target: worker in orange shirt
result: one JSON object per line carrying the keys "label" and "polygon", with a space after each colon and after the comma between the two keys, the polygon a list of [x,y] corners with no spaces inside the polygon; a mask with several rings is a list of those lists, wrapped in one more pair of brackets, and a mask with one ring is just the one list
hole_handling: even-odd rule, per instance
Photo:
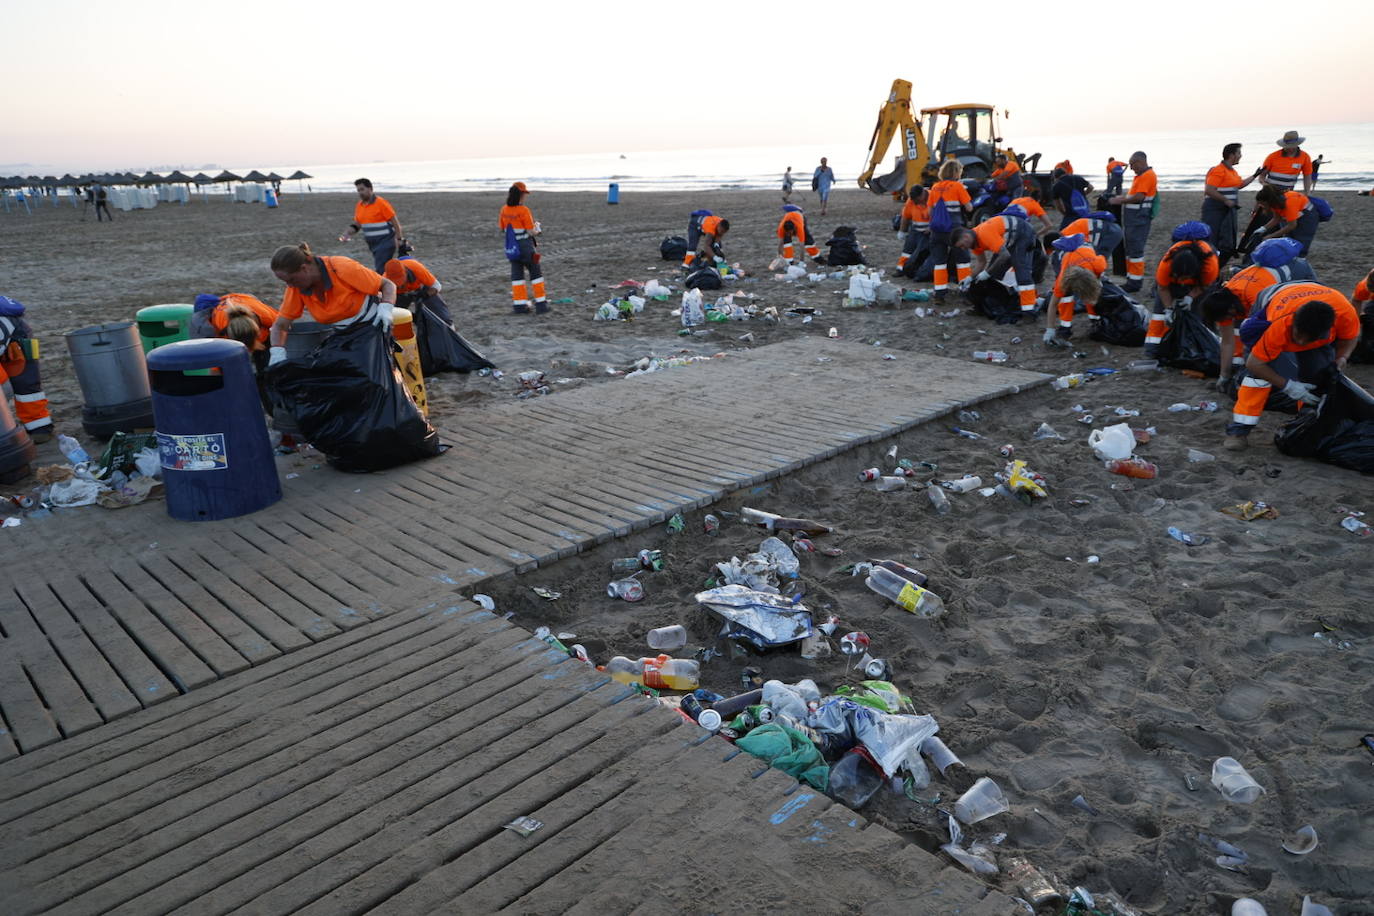
{"label": "worker in orange shirt", "polygon": [[427,307],[446,324],[452,325],[452,315],[446,303],[440,295],[442,284],[426,266],[409,254],[409,246],[402,246],[402,256],[388,261],[383,274],[397,286],[397,304],[414,312],[422,306]]}
{"label": "worker in orange shirt", "polygon": [[1360,310],[1362,315],[1369,315],[1374,314],[1374,269],[1369,274],[1357,283],[1353,293],[1352,300],[1356,308]]}
{"label": "worker in orange shirt", "polygon": [[930,248],[929,205],[929,192],[924,186],[917,184],[910,188],[901,212],[897,239],[903,246],[897,265],[897,271],[907,277],[914,279],[923,260],[925,260]]}
{"label": "worker in orange shirt", "polygon": [[1061,238],[1078,234],[1083,235],[1087,244],[1105,257],[1121,243],[1123,236],[1123,230],[1112,214],[1106,211],[1093,211],[1089,216],[1077,219],[1069,223],[1060,230]]}
{"label": "worker in orange shirt", "polygon": [[1256,196],[1256,206],[1270,215],[1268,221],[1256,231],[1258,236],[1266,239],[1290,237],[1302,246],[1302,255],[1306,256],[1314,239],[1321,219],[1307,195],[1292,190],[1282,191],[1272,185],[1265,185]]}
{"label": "worker in orange shirt", "polygon": [[240,293],[228,293],[223,295],[201,294],[196,296],[190,324],[191,336],[197,338],[216,337],[238,340],[254,354],[262,353],[265,362],[270,329],[278,317],[278,311],[250,294]]}
{"label": "worker in orange shirt", "polygon": [[0,295],[0,382],[9,381],[14,395],[16,419],[23,425],[34,443],[43,443],[52,439],[53,425],[49,410],[49,404],[41,383],[39,347],[24,316],[27,307],[9,296]]}
{"label": "worker in orange shirt", "polygon": [[1313,186],[1313,164],[1309,155],[1300,148],[1305,139],[1294,130],[1288,130],[1280,140],[1275,141],[1279,148],[1265,158],[1262,165],[1262,182],[1282,190],[1295,190],[1300,178],[1303,185],[1303,193],[1310,194]]}
{"label": "worker in orange shirt", "polygon": [[1109,204],[1122,206],[1127,274],[1128,281],[1122,288],[1127,292],[1136,292],[1143,288],[1145,273],[1145,253],[1153,218],[1153,212],[1157,197],[1157,176],[1149,164],[1145,152],[1137,151],[1130,156],[1129,164],[1135,174],[1130,190],[1127,194],[1115,196],[1109,199]]}
{"label": "worker in orange shirt", "polygon": [[350,258],[334,256],[316,257],[306,243],[278,248],[271,260],[271,270],[286,286],[278,316],[270,330],[269,366],[286,359],[285,343],[293,322],[308,311],[314,321],[340,328],[362,321],[370,322],[386,333],[390,332],[396,298],[396,284]]}
{"label": "worker in orange shirt", "polygon": [[1108,196],[1119,195],[1123,192],[1125,171],[1129,163],[1118,160],[1113,156],[1109,156],[1106,167],[1107,184],[1105,192]]}
{"label": "worker in orange shirt", "polygon": [[1273,239],[1260,243],[1252,254],[1253,264],[1241,270],[1225,283],[1211,290],[1199,301],[1203,317],[1215,325],[1221,339],[1219,373],[1216,389],[1224,392],[1230,389],[1232,377],[1244,364],[1244,347],[1235,328],[1248,317],[1264,290],[1277,284],[1295,280],[1315,281],[1316,277],[1308,263],[1300,257],[1300,245],[1291,239]]}
{"label": "worker in orange shirt", "polygon": [[354,184],[360,201],[355,206],[354,220],[347,231],[339,237],[341,241],[348,241],[360,229],[373,256],[375,269],[379,273],[384,269],[386,262],[393,257],[402,240],[402,230],[394,210],[385,199],[375,194],[371,180],[359,177]]}
{"label": "worker in orange shirt", "polygon": [[529,314],[532,297],[535,312],[541,314],[549,312],[537,238],[541,233],[541,228],[524,201],[529,192],[524,182],[516,182],[509,187],[505,205],[500,210],[499,227],[505,234],[505,253],[510,265],[512,306],[514,314]]}
{"label": "worker in orange shirt", "polygon": [[1261,293],[1254,311],[1239,328],[1242,341],[1251,349],[1245,363],[1246,376],[1240,387],[1230,423],[1226,430],[1225,448],[1234,450],[1246,448],[1248,434],[1258,423],[1273,386],[1296,402],[1312,401],[1316,387],[1333,365],[1341,371],[1358,343],[1361,323],[1351,303],[1336,290],[1313,282],[1295,281],[1270,287]]}
{"label": "worker in orange shirt", "polygon": [[1054,165],[1051,171],[1061,171],[1066,174],[1074,174],[1074,169],[1070,160],[1066,159]]}
{"label": "worker in orange shirt", "polygon": [[1242,143],[1230,143],[1223,146],[1222,161],[1207,172],[1204,185],[1204,196],[1201,212],[1201,221],[1207,224],[1211,232],[1211,240],[1219,252],[1223,263],[1235,253],[1237,238],[1237,211],[1240,190],[1252,183],[1261,174],[1262,168],[1243,180],[1235,168],[1242,156]]}
{"label": "worker in orange shirt", "polygon": [[785,204],[782,209],[783,215],[777,227],[778,247],[779,256],[804,266],[806,257],[817,258],[820,252],[807,226],[804,213],[797,205]]}
{"label": "worker in orange shirt", "polygon": [[962,166],[958,161],[951,159],[941,163],[937,175],[939,179],[929,190],[929,204],[931,215],[931,255],[933,267],[934,298],[937,302],[946,298],[950,269],[954,269],[960,289],[966,289],[971,275],[967,248],[952,244],[953,233],[964,226],[966,217],[972,216],[971,198],[961,182]]}
{"label": "worker in orange shirt", "polygon": [[1046,345],[1059,346],[1072,337],[1072,322],[1076,305],[1083,304],[1091,322],[1098,320],[1096,305],[1101,293],[1101,278],[1107,268],[1106,258],[1095,251],[1082,234],[1059,237],[1051,246],[1061,254],[1059,268],[1047,308],[1044,341]]}
{"label": "worker in orange shirt", "polygon": [[1219,262],[1215,249],[1206,241],[1210,230],[1199,221],[1189,221],[1176,228],[1173,235],[1174,242],[1157,266],[1154,296],[1154,308],[1146,332],[1143,355],[1148,358],[1155,356],[1162,338],[1168,330],[1175,304],[1189,306],[1217,281],[1219,274]]}
{"label": "worker in orange shirt", "polygon": [[719,242],[729,230],[730,224],[728,220],[714,215],[710,210],[693,211],[689,219],[688,236],[688,249],[682,264],[683,269],[690,270],[699,254],[709,258],[724,256]]}
{"label": "worker in orange shirt", "polygon": [[1037,233],[1042,235],[1053,230],[1053,226],[1041,201],[1041,192],[1039,186],[1033,182],[1024,186],[1025,195],[1011,200],[1008,206],[1017,206],[1025,213],[1028,220],[1033,220],[1039,223]]}
{"label": "worker in orange shirt", "polygon": [[996,192],[1006,194],[1010,197],[1020,196],[1023,185],[1020,165],[1003,153],[998,153],[993,159],[994,168],[989,178]]}
{"label": "worker in orange shirt", "polygon": [[961,227],[953,232],[952,243],[955,247],[971,250],[975,266],[979,270],[973,282],[980,282],[992,278],[1001,279],[1009,269],[1014,270],[1019,302],[1023,316],[1033,314],[1036,308],[1036,289],[1033,279],[1034,252],[1038,244],[1037,236],[1026,219],[1013,215],[1003,214],[993,217],[973,228]]}

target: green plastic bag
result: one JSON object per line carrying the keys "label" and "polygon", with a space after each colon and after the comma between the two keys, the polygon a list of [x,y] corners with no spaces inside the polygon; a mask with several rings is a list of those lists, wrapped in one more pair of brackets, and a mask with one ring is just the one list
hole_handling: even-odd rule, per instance
{"label": "green plastic bag", "polygon": [[766,761],[772,766],[822,791],[827,789],[830,768],[825,762],[818,748],[803,734],[793,729],[774,723],[768,723],[759,726],[735,741],[736,746],[754,756]]}
{"label": "green plastic bag", "polygon": [[121,471],[127,474],[135,470],[133,459],[136,454],[145,448],[158,449],[158,444],[155,434],[134,434],[116,431],[110,440],[97,463],[96,476],[101,479],[108,478],[114,471]]}
{"label": "green plastic bag", "polygon": [[896,687],[887,681],[868,680],[861,682],[861,688],[856,688],[846,685],[838,688],[835,693],[857,703],[883,712],[895,714],[914,709],[909,699],[902,695]]}

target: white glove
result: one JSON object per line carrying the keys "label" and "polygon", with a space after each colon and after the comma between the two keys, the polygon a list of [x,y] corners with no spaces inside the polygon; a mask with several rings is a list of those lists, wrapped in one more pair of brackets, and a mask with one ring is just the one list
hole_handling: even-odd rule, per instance
{"label": "white glove", "polygon": [[904,242],[907,235],[907,233],[903,231],[898,231],[896,234],[897,241]]}
{"label": "white glove", "polygon": [[1293,379],[1288,381],[1282,390],[1283,393],[1295,401],[1309,401],[1313,400],[1314,385],[1300,381],[1296,379]]}
{"label": "white glove", "polygon": [[1044,344],[1054,346],[1057,341],[1055,328],[1046,328],[1043,335],[1043,340]]}
{"label": "white glove", "polygon": [[974,282],[978,282],[980,283],[990,279],[990,274],[986,269],[978,273],[974,278]]}
{"label": "white glove", "polygon": [[973,281],[969,278],[966,278],[959,282],[958,287],[961,292],[966,292],[970,287]]}
{"label": "white glove", "polygon": [[287,356],[286,348],[281,346],[272,346],[269,351],[268,367],[273,366],[285,360]]}
{"label": "white glove", "polygon": [[372,319],[372,323],[377,327],[385,331],[389,331],[393,323],[393,317],[394,307],[391,303],[384,302],[377,302],[376,311]]}

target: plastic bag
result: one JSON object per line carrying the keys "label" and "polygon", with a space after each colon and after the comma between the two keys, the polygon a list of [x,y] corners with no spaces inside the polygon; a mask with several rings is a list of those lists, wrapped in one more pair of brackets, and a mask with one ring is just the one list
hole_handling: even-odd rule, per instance
{"label": "plastic bag", "polygon": [[98,460],[95,471],[95,477],[106,478],[115,472],[129,473],[136,468],[136,457],[142,450],[152,449],[154,456],[154,464],[158,469],[157,475],[151,475],[139,466],[137,470],[149,476],[160,476],[160,458],[157,453],[157,440],[155,434],[139,434],[116,431]]}
{"label": "plastic bag", "polygon": [[853,728],[856,740],[865,747],[887,776],[894,776],[912,753],[917,751],[923,742],[940,730],[935,718],[928,715],[894,715],[870,709],[857,709],[853,715]]}
{"label": "plastic bag", "polygon": [[1128,424],[1123,423],[1090,432],[1088,443],[1096,457],[1100,460],[1123,459],[1131,457],[1136,443],[1135,437]]}
{"label": "plastic bag", "polygon": [[742,638],[761,648],[783,645],[801,640],[810,635],[813,629],[811,615],[806,607],[780,595],[755,590],[739,585],[726,585],[695,594],[697,602],[730,624],[726,636],[733,638]]}
{"label": "plastic bag", "polygon": [[1158,345],[1157,356],[1160,364],[1200,372],[1209,377],[1217,377],[1219,373],[1220,339],[1190,307],[1176,306],[1173,311],[1172,323]]}
{"label": "plastic bag", "polygon": [[767,762],[772,766],[822,791],[827,789],[830,768],[824,761],[818,748],[803,734],[793,729],[774,723],[767,723],[757,727],[735,741],[736,747]]}
{"label": "plastic bag", "polygon": [[720,274],[712,264],[701,264],[687,274],[683,284],[689,289],[698,290],[702,289],[711,290],[722,289],[723,283]]}
{"label": "plastic bag", "polygon": [[1148,321],[1147,310],[1114,284],[1103,282],[1101,294],[1095,308],[1099,318],[1090,324],[1089,337],[1094,340],[1119,346],[1139,347],[1143,345]]}
{"label": "plastic bag", "polygon": [[1001,324],[1017,323],[1020,319],[1021,313],[1018,295],[1015,290],[1011,290],[994,278],[971,284],[966,296],[978,313]]}
{"label": "plastic bag", "polygon": [[379,470],[437,455],[442,450],[438,436],[413,401],[392,355],[396,343],[370,323],[355,323],[328,336],[311,352],[268,368],[267,379],[275,401],[293,414],[303,437],[326,455],[330,464],[341,470],[363,472]]}
{"label": "plastic bag", "polygon": [[97,481],[84,478],[70,478],[51,485],[47,501],[54,506],[71,508],[95,504],[101,492],[101,486]]}
{"label": "plastic bag", "polygon": [[1365,473],[1374,473],[1374,397],[1343,374],[1334,372],[1317,390],[1326,394],[1315,409],[1305,409],[1276,433],[1275,444],[1279,451],[1292,456],[1315,458]]}
{"label": "plastic bag", "polygon": [[882,786],[884,782],[883,775],[862,752],[854,750],[845,754],[830,768],[828,793],[838,801],[853,809],[857,809],[867,802]]}
{"label": "plastic bag", "polygon": [[681,307],[681,322],[684,327],[691,327],[705,323],[704,299],[700,291],[696,289],[688,289],[682,294]]}
{"label": "plastic bag", "polygon": [[420,305],[413,313],[422,373],[425,377],[449,371],[465,373],[486,368],[495,369],[495,365],[488,360],[455,330],[426,305]]}

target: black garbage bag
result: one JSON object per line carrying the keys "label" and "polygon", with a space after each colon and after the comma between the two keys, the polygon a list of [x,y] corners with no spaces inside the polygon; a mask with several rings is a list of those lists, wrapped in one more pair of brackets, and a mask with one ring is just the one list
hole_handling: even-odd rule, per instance
{"label": "black garbage bag", "polygon": [[330,334],[315,350],[268,368],[267,379],[275,403],[292,412],[302,436],[327,456],[328,463],[341,470],[353,472],[376,471],[436,455],[441,451],[439,438],[412,399],[392,355],[396,343],[370,323],[358,323]]}
{"label": "black garbage bag", "polygon": [[1349,359],[1349,362],[1367,364],[1374,363],[1374,309],[1366,305],[1366,310],[1361,316],[1361,337]]}
{"label": "black garbage bag", "polygon": [[1279,451],[1292,456],[1314,458],[1365,473],[1374,473],[1374,397],[1342,373],[1333,370],[1316,390],[1326,395],[1315,408],[1305,408],[1275,434],[1275,444]]}
{"label": "black garbage bag", "polygon": [[1161,365],[1200,372],[1209,377],[1217,377],[1219,373],[1220,338],[1191,307],[1174,306],[1172,323],[1158,346],[1157,357]]}
{"label": "black garbage bag", "polygon": [[980,282],[975,282],[969,287],[966,296],[977,312],[1001,324],[1012,324],[1020,321],[1021,313],[1018,294],[997,280],[988,279]]}
{"label": "black garbage bag", "polygon": [[682,236],[670,236],[664,238],[660,245],[660,256],[663,261],[681,261],[685,256],[688,250],[688,241]]}
{"label": "black garbage bag", "polygon": [[1148,313],[1145,308],[1113,283],[1103,281],[1101,294],[1095,308],[1100,318],[1090,324],[1089,338],[1118,346],[1138,347],[1143,346],[1148,320]]}
{"label": "black garbage bag", "polygon": [[717,269],[710,264],[701,264],[689,272],[684,281],[684,285],[690,289],[715,290],[722,288],[723,282]]}
{"label": "black garbage bag", "polygon": [[421,305],[413,313],[422,373],[426,377],[445,372],[456,372],[465,373],[486,368],[495,369],[495,365],[488,360],[454,329],[427,306]]}
{"label": "black garbage bag", "polygon": [[853,227],[841,226],[835,229],[831,237],[826,243],[830,252],[817,260],[831,266],[840,266],[863,265],[867,263],[863,255],[856,237],[856,231]]}

